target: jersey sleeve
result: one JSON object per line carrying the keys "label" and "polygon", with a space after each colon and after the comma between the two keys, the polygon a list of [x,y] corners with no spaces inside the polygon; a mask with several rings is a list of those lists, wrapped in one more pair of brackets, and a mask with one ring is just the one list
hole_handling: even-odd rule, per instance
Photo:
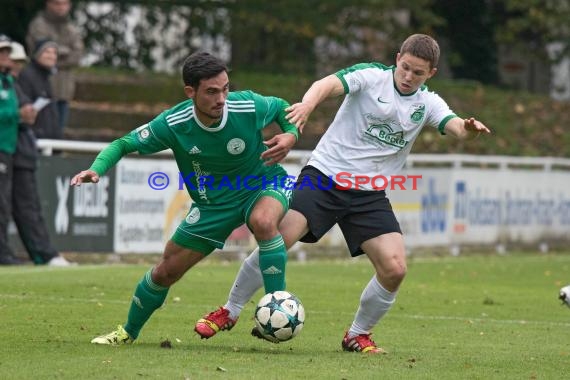
{"label": "jersey sleeve", "polygon": [[298,131],[295,125],[289,122],[286,118],[286,113],[285,109],[289,107],[289,103],[283,99],[276,97],[259,95],[253,92],[250,92],[255,103],[257,127],[259,130],[264,128],[273,122],[277,123],[283,132],[293,134],[298,140]]}
{"label": "jersey sleeve", "polygon": [[102,176],[111,168],[123,157],[128,154],[136,151],[135,141],[130,133],[121,138],[117,139],[112,142],[98,154],[91,166],[89,170],[95,171],[98,175]]}
{"label": "jersey sleeve", "polygon": [[344,89],[344,93],[347,94],[358,92],[370,87],[372,87],[377,80],[375,73],[378,69],[387,70],[391,68],[379,63],[359,63],[336,72],[334,75],[338,77],[341,81]]}
{"label": "jersey sleeve", "polygon": [[170,148],[167,144],[167,140],[170,134],[162,113],[152,121],[137,128],[121,138],[114,141],[101,151],[95,159],[90,169],[101,175],[105,173],[119,161],[123,156],[137,151],[141,154],[151,154]]}
{"label": "jersey sleeve", "polygon": [[164,112],[150,122],[141,126],[130,132],[130,134],[134,141],[134,145],[139,153],[145,155],[155,153],[169,148],[170,147],[169,143],[172,137],[172,135],[165,119]]}
{"label": "jersey sleeve", "polygon": [[431,104],[430,111],[427,116],[426,125],[431,126],[437,128],[442,135],[445,135],[444,129],[447,122],[451,119],[458,116],[451,110],[448,104],[438,95],[432,92],[430,102]]}

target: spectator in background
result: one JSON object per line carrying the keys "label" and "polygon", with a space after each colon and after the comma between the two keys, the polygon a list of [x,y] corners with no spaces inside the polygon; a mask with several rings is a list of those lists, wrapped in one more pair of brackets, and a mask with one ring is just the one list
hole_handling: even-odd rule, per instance
{"label": "spectator in background", "polygon": [[73,70],[78,66],[84,50],[84,46],[81,35],[78,28],[70,20],[71,0],[46,0],[46,7],[32,21],[29,26],[26,41],[28,48],[28,52],[34,51],[36,42],[43,39],[49,39],[57,43],[59,47],[58,52],[58,69],[57,74],[53,76],[52,83],[55,97],[57,101],[57,106],[59,117],[59,124],[61,131],[66,126],[69,112],[69,101],[73,99],[75,88],[75,82]]}
{"label": "spectator in background", "polygon": [[18,83],[22,91],[29,97],[31,102],[38,103],[43,102],[42,106],[37,106],[38,113],[36,121],[33,125],[36,137],[48,139],[59,139],[63,137],[62,130],[59,125],[59,119],[57,107],[50,82],[50,77],[55,70],[58,58],[58,46],[54,41],[48,40],[41,40],[36,43],[30,63],[23,69],[18,78]]}
{"label": "spectator in background", "polygon": [[10,38],[4,35],[0,35],[0,265],[16,265],[21,263],[14,255],[8,244],[8,226],[11,210],[12,177],[13,167],[12,156],[16,149],[17,134],[20,117],[17,97],[13,79],[9,73],[10,67],[10,54],[12,49]]}
{"label": "spectator in background", "polygon": [[[60,255],[50,242],[50,237],[42,213],[36,177],[37,162],[38,158],[36,139],[31,127],[35,122],[37,111],[32,105],[31,100],[16,83],[16,88],[21,114],[30,116],[22,119],[18,127],[18,134],[16,151],[13,157],[12,190],[12,215],[22,242],[32,261],[39,265],[46,264],[52,266],[71,266],[70,262]],[[12,50],[10,55],[12,76],[17,79],[20,73],[27,64],[27,57],[23,46],[16,42],[12,42]]]}

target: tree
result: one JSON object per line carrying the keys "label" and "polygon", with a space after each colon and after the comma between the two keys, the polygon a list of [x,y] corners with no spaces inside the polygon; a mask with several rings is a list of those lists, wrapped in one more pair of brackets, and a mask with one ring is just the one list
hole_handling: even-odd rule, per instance
{"label": "tree", "polygon": [[[367,60],[385,57],[396,50],[400,41],[413,30],[429,32],[441,21],[430,9],[431,0],[420,0],[402,5],[401,1],[393,0],[362,0],[358,2],[349,2],[342,0],[316,1],[304,0],[270,2],[263,0],[250,0],[246,2],[237,2],[230,5],[232,60],[234,66],[268,71],[299,71],[313,73],[317,65],[325,61],[336,66],[363,59]],[[315,51],[316,44],[321,46],[321,52]]]}
{"label": "tree", "polygon": [[[102,2],[84,1],[78,3],[76,15],[84,29],[86,44],[94,54],[94,64],[133,69],[165,69],[179,67],[184,58],[194,51],[202,47],[198,41],[205,39],[211,43],[207,50],[219,53],[221,49],[219,36],[227,32],[226,12],[223,1],[164,1],[128,1]],[[157,64],[163,65],[157,68]]]}
{"label": "tree", "polygon": [[[231,58],[232,67],[271,71],[302,72],[312,73],[326,63],[338,68],[350,61],[391,58],[403,37],[413,31],[432,32],[440,20],[431,10],[430,4],[435,0],[419,0],[402,5],[400,0],[361,0],[357,2],[341,0],[300,0],[278,1],[256,0],[241,1],[233,0],[181,0],[83,1],[75,0],[73,16],[82,28],[89,54],[90,63],[94,64],[134,69],[159,68],[157,57],[169,67],[177,67],[188,54],[200,48],[205,48]],[[23,0],[2,10],[2,18],[9,14],[16,35],[24,37],[23,27],[44,4],[44,0]]]}
{"label": "tree", "polygon": [[434,9],[436,13],[445,19],[445,24],[438,28],[438,34],[445,36],[449,44],[448,61],[454,77],[477,80],[486,83],[496,83],[497,77],[497,44],[495,40],[495,33],[496,21],[491,7],[484,1],[469,1],[461,2],[454,0],[436,0]]}
{"label": "tree", "polygon": [[[506,44],[527,54],[532,55],[546,61],[557,61],[570,55],[570,0],[493,0],[492,5],[497,16],[497,26],[496,37],[498,42]],[[557,54],[550,55],[546,48],[553,43],[559,46]]]}

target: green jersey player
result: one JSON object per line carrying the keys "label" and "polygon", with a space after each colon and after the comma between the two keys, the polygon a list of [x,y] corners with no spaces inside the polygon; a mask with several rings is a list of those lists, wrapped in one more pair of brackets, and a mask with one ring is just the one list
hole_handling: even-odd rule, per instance
{"label": "green jersey player", "polygon": [[[99,154],[90,168],[77,174],[71,181],[71,185],[94,182],[128,153],[137,151],[143,155],[171,149],[193,203],[187,215],[166,245],[160,262],[145,274],[137,286],[128,314],[127,323],[109,334],[94,338],[91,343],[115,345],[129,343],[135,340],[143,326],[155,310],[163,304],[170,286],[180,279],[187,271],[217,248],[223,248],[225,240],[235,228],[246,222],[260,246],[260,260],[266,292],[285,289],[286,248],[278,229],[279,222],[289,207],[292,186],[288,182],[289,178],[278,162],[284,158],[298,138],[297,128],[285,119],[288,103],[276,97],[265,97],[249,91],[229,92],[228,70],[222,61],[203,51],[187,58],[183,67],[184,92],[189,99],[164,112],[151,121],[112,143]],[[260,130],[275,121],[284,132],[264,142]]]}
{"label": "green jersey player", "polygon": [[[345,95],[344,101],[331,124],[313,152],[306,166],[300,173],[290,209],[280,225],[282,235],[288,247],[299,241],[316,242],[332,227],[338,223],[352,256],[366,253],[376,272],[363,290],[355,317],[341,343],[344,350],[368,353],[383,353],[371,338],[371,330],[392,306],[401,283],[406,273],[405,249],[401,231],[383,186],[376,186],[374,180],[377,176],[392,178],[403,166],[414,141],[423,127],[437,128],[441,133],[461,138],[471,138],[491,131],[482,123],[472,118],[464,119],[456,116],[443,100],[423,84],[436,73],[439,56],[439,47],[436,41],[427,35],[415,34],[404,41],[397,56],[395,66],[387,66],[377,63],[357,64],[315,82],[304,95],[302,101],[288,108],[288,119],[302,129],[313,110],[325,99]],[[237,318],[244,305],[262,284],[257,266],[262,260],[255,250],[243,263],[224,307],[232,318]],[[343,186],[333,181],[340,172],[344,175]],[[255,327],[251,335],[262,337]],[[333,182],[322,186],[322,180]]]}

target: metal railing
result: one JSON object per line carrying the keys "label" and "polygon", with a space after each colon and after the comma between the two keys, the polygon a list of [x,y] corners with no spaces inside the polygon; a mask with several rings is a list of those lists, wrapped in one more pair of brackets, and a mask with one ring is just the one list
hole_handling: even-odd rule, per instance
{"label": "metal railing", "polygon": [[[475,155],[453,154],[410,154],[407,159],[406,168],[412,168],[427,165],[443,165],[457,168],[479,166],[491,166],[499,168],[513,168],[520,167],[531,168],[535,167],[542,170],[550,170],[554,169],[565,170],[570,170],[570,159],[566,158],[550,157],[501,156],[499,155]],[[49,156],[55,151],[90,153],[97,153],[106,147],[110,143],[64,140],[38,139],[38,146],[42,155]],[[284,161],[306,163],[310,156],[311,151],[305,150],[292,150]],[[170,149],[157,153],[159,156],[172,156],[172,151]]]}

